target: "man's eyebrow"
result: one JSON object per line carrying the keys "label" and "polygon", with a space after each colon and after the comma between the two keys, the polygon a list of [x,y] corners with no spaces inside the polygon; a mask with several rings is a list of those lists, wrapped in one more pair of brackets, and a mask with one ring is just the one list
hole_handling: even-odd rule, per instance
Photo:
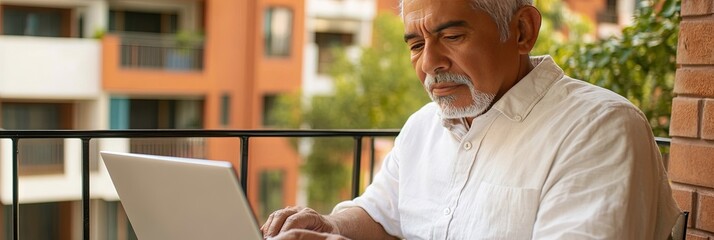
{"label": "man's eyebrow", "polygon": [[455,21],[450,21],[443,23],[432,29],[432,33],[437,33],[442,31],[445,29],[453,27],[463,27],[467,26],[467,23],[465,21],[461,20],[453,20]]}
{"label": "man's eyebrow", "polygon": [[407,42],[408,42],[408,40],[418,37],[419,36],[415,33],[406,33],[408,34],[404,34],[404,41]]}
{"label": "man's eyebrow", "polygon": [[[442,31],[448,28],[457,27],[464,27],[468,25],[465,21],[461,20],[452,20],[454,21],[449,21],[441,24],[434,28],[431,32],[433,33],[437,33]],[[404,36],[404,41],[406,42],[411,39],[418,37],[418,34],[414,33],[406,33]]]}

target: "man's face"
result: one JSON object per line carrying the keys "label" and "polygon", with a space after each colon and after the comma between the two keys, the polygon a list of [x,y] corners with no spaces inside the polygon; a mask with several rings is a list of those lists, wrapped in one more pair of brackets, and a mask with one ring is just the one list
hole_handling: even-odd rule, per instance
{"label": "man's face", "polygon": [[404,0],[403,11],[405,26],[405,40],[411,52],[411,61],[419,78],[424,85],[430,97],[441,107],[443,116],[447,118],[474,117],[481,113],[491,105],[494,99],[500,98],[516,81],[518,69],[519,55],[513,33],[507,41],[501,42],[500,33],[494,20],[484,11],[472,8],[468,0]]}

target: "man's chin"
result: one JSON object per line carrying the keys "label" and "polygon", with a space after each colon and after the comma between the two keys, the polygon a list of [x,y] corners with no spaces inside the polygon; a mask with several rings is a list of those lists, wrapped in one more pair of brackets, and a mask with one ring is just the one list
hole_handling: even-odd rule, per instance
{"label": "man's chin", "polygon": [[464,107],[446,106],[439,104],[441,115],[442,118],[447,119],[451,119],[470,118],[475,117],[479,115],[475,108],[471,106]]}

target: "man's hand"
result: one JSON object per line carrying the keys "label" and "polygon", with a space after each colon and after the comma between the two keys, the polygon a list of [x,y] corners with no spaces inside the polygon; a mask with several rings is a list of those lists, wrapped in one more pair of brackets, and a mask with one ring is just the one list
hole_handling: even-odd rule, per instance
{"label": "man's hand", "polygon": [[271,240],[350,240],[342,236],[336,234],[324,233],[301,229],[293,229],[282,233],[275,237],[269,238]]}
{"label": "man's hand", "polygon": [[[266,222],[261,228],[264,237],[267,238],[276,236],[283,232],[293,229],[305,229],[325,233],[340,234],[336,226],[336,225],[323,216],[312,209],[301,207],[289,207],[274,212],[271,214]],[[305,233],[302,231],[298,231],[287,236],[298,236],[296,237],[306,236],[306,238],[295,238],[297,237],[285,238],[282,237],[278,239],[339,239],[337,238],[313,238],[317,235],[310,233]]]}

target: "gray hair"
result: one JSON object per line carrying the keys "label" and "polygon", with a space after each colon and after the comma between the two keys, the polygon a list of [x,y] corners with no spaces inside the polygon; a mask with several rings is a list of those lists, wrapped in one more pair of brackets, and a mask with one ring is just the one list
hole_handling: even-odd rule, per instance
{"label": "gray hair", "polygon": [[[471,2],[471,6],[475,9],[477,8],[482,10],[489,14],[495,21],[500,32],[502,41],[506,41],[510,35],[509,27],[508,25],[513,15],[520,7],[528,5],[533,5],[533,0],[468,0]],[[400,0],[399,6],[402,17],[403,17],[403,0]]]}

